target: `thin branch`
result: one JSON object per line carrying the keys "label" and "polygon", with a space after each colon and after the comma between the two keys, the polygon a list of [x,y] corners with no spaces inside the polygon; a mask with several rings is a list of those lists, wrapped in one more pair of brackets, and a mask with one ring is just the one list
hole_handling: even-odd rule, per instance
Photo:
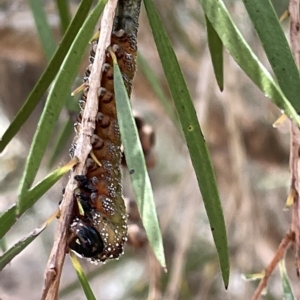
{"label": "thin branch", "polygon": [[58,297],[58,291],[60,279],[66,251],[68,251],[67,246],[68,230],[72,217],[74,196],[73,198],[73,191],[77,188],[77,183],[74,179],[75,175],[86,174],[85,162],[92,148],[91,144],[91,140],[95,127],[95,122],[98,109],[98,99],[97,92],[100,86],[102,74],[101,70],[105,60],[105,50],[110,44],[111,35],[113,24],[114,15],[116,10],[117,0],[110,0],[105,7],[101,23],[101,33],[97,47],[94,61],[89,79],[89,91],[87,97],[85,109],[83,115],[81,129],[76,142],[76,148],[74,154],[79,159],[79,163],[73,171],[71,171],[70,178],[66,187],[64,197],[61,206],[61,213],[54,243],[47,265],[44,276],[45,280],[41,300],[56,300]]}
{"label": "thin branch", "polygon": [[262,292],[267,285],[268,280],[272,273],[275,268],[284,255],[289,245],[294,239],[295,238],[294,233],[290,231],[285,236],[282,240],[277,250],[275,255],[270,263],[265,270],[265,274],[257,288],[251,300],[258,300]]}

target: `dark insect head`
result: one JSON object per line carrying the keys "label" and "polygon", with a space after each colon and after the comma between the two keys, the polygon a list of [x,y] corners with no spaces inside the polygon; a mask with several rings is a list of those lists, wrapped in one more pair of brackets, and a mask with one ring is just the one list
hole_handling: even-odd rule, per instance
{"label": "dark insect head", "polygon": [[87,225],[80,221],[76,221],[71,225],[71,229],[76,235],[69,244],[70,248],[74,251],[81,256],[88,258],[91,258],[98,255],[103,252],[104,246],[102,238],[98,232],[93,226]]}

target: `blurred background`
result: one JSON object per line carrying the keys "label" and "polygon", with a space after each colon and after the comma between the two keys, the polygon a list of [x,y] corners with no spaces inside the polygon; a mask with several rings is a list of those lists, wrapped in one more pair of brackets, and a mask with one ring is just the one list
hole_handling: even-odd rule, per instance
{"label": "blurred background", "polygon": [[[180,132],[168,116],[144,74],[143,66],[139,65],[134,82],[132,98],[133,107],[155,131],[156,137],[155,153],[156,163],[150,172],[161,227],[163,234],[168,273],[164,273],[156,263],[151,252],[145,243],[136,247],[127,246],[120,260],[97,266],[81,261],[90,278],[92,288],[99,300],[141,299],[250,299],[258,283],[245,281],[242,275],[261,272],[271,260],[281,240],[289,228],[291,213],[284,209],[288,192],[290,175],[288,163],[289,147],[289,127],[284,124],[277,130],[271,126],[281,113],[254,85],[244,74],[228,54],[224,51],[224,65],[225,89],[220,93],[215,80],[207,44],[204,16],[198,0],[155,0],[187,81],[209,149],[215,170],[226,223],[229,242],[231,273],[229,288],[225,291],[219,269],[218,259],[200,193],[185,143]],[[37,34],[34,21],[26,0],[0,0],[0,135],[2,135],[32,89],[47,64]],[[43,284],[43,274],[51,248],[57,223],[53,222],[40,237],[31,244],[0,273],[0,298],[4,300],[25,299],[39,299]],[[30,144],[43,106],[43,101],[0,157],[0,211],[4,211],[17,200],[17,191]],[[8,232],[5,243],[8,248],[32,230],[40,225],[53,213],[61,199],[61,192],[67,180],[66,175]],[[142,7],[138,40],[140,54],[148,61],[163,90],[170,99],[167,86],[144,9]],[[261,61],[271,71],[258,39],[241,1],[227,0],[226,4],[234,20]],[[67,257],[61,282],[61,299],[85,299],[70,261]],[[278,268],[269,280],[266,299],[282,299],[283,293]],[[44,1],[47,15],[57,41],[61,38],[55,2]],[[296,298],[300,298],[300,289],[294,265],[294,252],[289,250],[286,257],[287,270],[292,282]],[[73,132],[61,155],[57,155],[50,171],[67,162],[69,158],[68,149],[72,140]],[[55,136],[52,137],[37,181],[49,173],[49,160]],[[69,116],[75,120],[76,112],[67,110],[62,112],[57,128],[61,127]],[[288,1],[277,0],[273,2],[279,16],[287,9]],[[124,194],[133,199],[127,172],[124,169]],[[82,78],[87,62],[87,56],[83,61],[78,83]],[[77,9],[78,1],[70,1],[73,14]],[[288,21],[284,21],[282,25],[288,36]]]}

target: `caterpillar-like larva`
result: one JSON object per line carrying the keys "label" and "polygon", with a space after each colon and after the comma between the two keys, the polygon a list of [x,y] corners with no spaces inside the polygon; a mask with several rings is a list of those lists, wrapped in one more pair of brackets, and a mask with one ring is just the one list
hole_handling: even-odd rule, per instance
{"label": "caterpillar-like larva", "polygon": [[[103,261],[113,258],[118,258],[123,252],[123,246],[127,239],[127,216],[122,192],[120,167],[121,161],[121,141],[117,117],[114,91],[112,58],[107,50],[106,57],[102,70],[101,86],[98,91],[98,111],[95,130],[91,139],[92,150],[86,162],[87,173],[74,177],[78,182],[78,187],[74,193],[75,202],[73,219],[70,228],[70,234],[69,247],[81,256],[89,259],[94,262]],[[111,48],[116,55],[128,95],[130,95],[132,82],[136,67],[136,53],[137,49],[136,34],[128,33],[121,28],[111,34]],[[86,71],[84,79],[87,84],[97,45],[96,40],[90,53],[90,64]],[[84,110],[89,89],[87,85],[79,102],[80,109]],[[74,129],[79,132],[82,117],[80,112]],[[70,151],[71,156],[76,145],[75,141]],[[132,22],[124,22],[127,24]]]}

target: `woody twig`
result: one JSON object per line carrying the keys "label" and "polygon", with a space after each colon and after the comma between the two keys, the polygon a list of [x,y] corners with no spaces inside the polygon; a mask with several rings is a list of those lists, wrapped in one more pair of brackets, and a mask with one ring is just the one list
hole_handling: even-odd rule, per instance
{"label": "woody twig", "polygon": [[294,233],[290,231],[286,235],[282,240],[272,260],[268,266],[265,270],[265,272],[264,276],[260,282],[251,300],[258,300],[262,292],[267,285],[268,280],[273,271],[279,262],[283,257],[287,249],[290,244],[294,239]]}

